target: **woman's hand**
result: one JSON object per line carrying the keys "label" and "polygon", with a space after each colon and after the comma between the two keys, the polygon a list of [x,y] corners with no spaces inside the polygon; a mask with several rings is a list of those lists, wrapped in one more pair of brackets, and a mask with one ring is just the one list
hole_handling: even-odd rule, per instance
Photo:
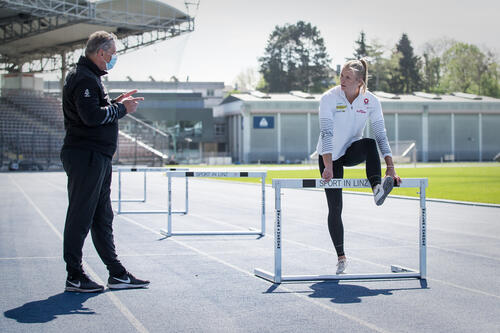
{"label": "woman's hand", "polygon": [[401,183],[401,179],[397,174],[395,170],[394,166],[387,166],[386,169],[386,176],[390,176],[394,179],[396,180],[397,185],[400,185]]}
{"label": "woman's hand", "polygon": [[331,153],[327,153],[322,155],[323,163],[325,167],[322,173],[322,177],[325,181],[329,182],[333,177],[333,172],[332,155]]}
{"label": "woman's hand", "polygon": [[322,177],[324,180],[328,182],[329,181],[333,178],[333,172],[332,167],[325,167],[324,171],[323,169]]}

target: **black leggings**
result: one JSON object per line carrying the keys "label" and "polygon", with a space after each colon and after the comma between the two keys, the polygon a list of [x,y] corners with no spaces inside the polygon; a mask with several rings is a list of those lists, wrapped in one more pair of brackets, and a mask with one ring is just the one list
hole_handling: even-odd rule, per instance
{"label": "black leggings", "polygon": [[[344,166],[354,166],[366,161],[366,175],[372,187],[381,183],[381,168],[380,161],[375,140],[369,138],[365,138],[355,142],[349,147],[344,155],[333,162],[333,178],[343,178],[344,170]],[[329,209],[328,220],[328,226],[331,238],[338,256],[344,256],[344,233],[342,219],[341,215],[342,211],[342,189],[325,189]],[[321,175],[325,167],[321,154],[319,157],[319,166]]]}

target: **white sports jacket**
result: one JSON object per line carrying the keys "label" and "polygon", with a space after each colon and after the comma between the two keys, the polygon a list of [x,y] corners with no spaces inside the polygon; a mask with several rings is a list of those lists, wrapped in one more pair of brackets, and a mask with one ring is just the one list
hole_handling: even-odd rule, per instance
{"label": "white sports jacket", "polygon": [[392,156],[386,133],[385,125],[380,102],[377,97],[367,90],[363,95],[362,91],[355,100],[350,104],[340,86],[336,86],[323,94],[320,101],[319,113],[320,133],[317,148],[318,155],[332,153],[332,161],[336,160],[343,156],[350,145],[354,142],[362,139],[365,126],[368,119],[370,120],[371,129],[374,134],[378,146],[384,157],[387,156]]}

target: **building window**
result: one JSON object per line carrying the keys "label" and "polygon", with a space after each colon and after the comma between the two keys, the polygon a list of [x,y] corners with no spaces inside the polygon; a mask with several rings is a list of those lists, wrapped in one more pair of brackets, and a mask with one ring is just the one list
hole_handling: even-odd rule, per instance
{"label": "building window", "polygon": [[207,89],[207,96],[212,97],[216,94],[214,94],[214,89]]}
{"label": "building window", "polygon": [[213,125],[215,126],[214,127],[215,135],[218,136],[224,136],[225,134],[225,127],[226,127],[224,123],[217,123]]}

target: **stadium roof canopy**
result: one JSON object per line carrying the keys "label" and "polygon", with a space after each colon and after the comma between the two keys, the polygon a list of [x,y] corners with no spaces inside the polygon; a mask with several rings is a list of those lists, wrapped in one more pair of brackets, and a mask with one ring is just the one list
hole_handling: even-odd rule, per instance
{"label": "stadium roof canopy", "polygon": [[70,53],[84,47],[89,35],[94,31],[103,30],[115,33],[122,43],[117,52],[122,53],[186,33],[194,30],[194,18],[161,0],[102,0],[98,1],[76,0],[0,0],[0,68],[10,72],[54,70],[67,67],[78,60]]}

